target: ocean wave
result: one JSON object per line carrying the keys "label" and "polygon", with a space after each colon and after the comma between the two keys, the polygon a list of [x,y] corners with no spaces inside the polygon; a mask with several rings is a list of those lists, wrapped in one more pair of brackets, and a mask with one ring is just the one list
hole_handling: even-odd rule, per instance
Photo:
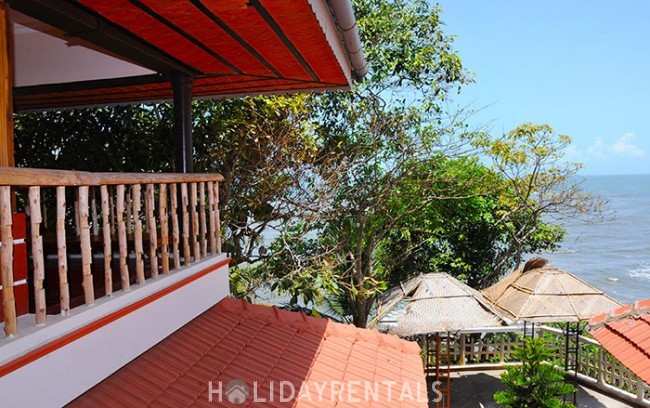
{"label": "ocean wave", "polygon": [[644,278],[650,280],[650,264],[646,263],[647,264],[643,264],[636,268],[632,269],[630,269],[628,275],[632,277],[640,278]]}
{"label": "ocean wave", "polygon": [[554,256],[555,255],[567,255],[578,254],[582,252],[583,251],[579,248],[560,248],[553,251]]}

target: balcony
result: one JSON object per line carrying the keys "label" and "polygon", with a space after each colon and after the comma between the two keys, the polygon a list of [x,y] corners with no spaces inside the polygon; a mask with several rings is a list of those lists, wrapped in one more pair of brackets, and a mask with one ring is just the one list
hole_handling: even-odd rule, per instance
{"label": "balcony", "polygon": [[28,388],[35,381],[61,387],[65,392],[55,392],[60,404],[66,403],[228,295],[228,259],[221,251],[219,201],[219,183],[223,178],[217,174],[159,174],[97,173],[0,167],[0,225],[2,233],[0,252],[4,330],[5,337],[0,340],[0,394],[11,391],[17,404],[39,404]]}

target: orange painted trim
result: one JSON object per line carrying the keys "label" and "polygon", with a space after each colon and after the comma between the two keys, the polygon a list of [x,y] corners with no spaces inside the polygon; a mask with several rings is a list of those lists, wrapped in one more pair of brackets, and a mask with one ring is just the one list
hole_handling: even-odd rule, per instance
{"label": "orange painted trim", "polygon": [[212,266],[163,289],[147,297],[122,308],[50,342],[31,351],[1,366],[0,367],[0,378],[57,350],[113,322],[141,308],[170,293],[175,291],[224,266],[230,264],[231,258],[228,258]]}

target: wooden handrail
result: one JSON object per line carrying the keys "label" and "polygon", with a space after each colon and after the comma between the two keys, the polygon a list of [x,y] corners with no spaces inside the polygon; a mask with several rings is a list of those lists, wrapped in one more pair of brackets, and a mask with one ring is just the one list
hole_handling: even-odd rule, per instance
{"label": "wooden handrail", "polygon": [[[30,223],[33,270],[33,293],[36,324],[46,324],[47,307],[45,290],[56,292],[45,276],[58,275],[61,314],[67,315],[70,309],[70,286],[68,282],[68,245],[81,256],[81,284],[86,306],[95,303],[95,282],[93,269],[101,269],[104,275],[103,295],[111,296],[113,292],[113,242],[117,242],[119,251],[119,276],[122,290],[130,290],[132,273],[138,286],[150,277],[155,279],[159,273],[159,260],[162,265],[162,274],[168,274],[173,269],[196,262],[208,256],[221,253],[219,202],[219,183],[224,178],[218,174],[116,173],[98,173],[58,170],[0,167],[0,202],[2,253],[1,278],[6,335],[15,335],[17,331],[16,310],[13,292],[13,262],[12,212],[24,211]],[[56,192],[56,230],[48,229],[47,220],[48,203],[53,209],[52,200],[46,200],[47,190]],[[57,270],[45,269],[44,241],[49,256],[53,254],[52,242],[56,242]],[[12,200],[13,190],[27,189],[29,194],[21,201]],[[93,255],[104,255],[102,267],[92,268]],[[135,264],[130,272],[129,253],[135,253]],[[66,221],[70,223],[71,237],[66,236]],[[66,212],[66,195],[71,209]],[[92,244],[104,241],[102,246]]]}
{"label": "wooden handrail", "polygon": [[180,173],[96,173],[89,172],[62,170],[0,167],[0,185],[9,186],[21,186],[25,187],[36,186],[97,186],[106,185],[164,183],[223,182],[223,176],[219,174],[191,173],[184,174]]}

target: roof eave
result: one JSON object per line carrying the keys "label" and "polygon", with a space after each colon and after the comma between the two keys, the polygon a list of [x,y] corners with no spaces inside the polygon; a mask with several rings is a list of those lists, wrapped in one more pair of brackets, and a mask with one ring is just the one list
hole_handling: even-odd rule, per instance
{"label": "roof eave", "polygon": [[353,80],[360,83],[364,78],[367,72],[367,64],[362,52],[362,47],[359,33],[351,4],[349,0],[308,0],[335,55],[349,83]]}

